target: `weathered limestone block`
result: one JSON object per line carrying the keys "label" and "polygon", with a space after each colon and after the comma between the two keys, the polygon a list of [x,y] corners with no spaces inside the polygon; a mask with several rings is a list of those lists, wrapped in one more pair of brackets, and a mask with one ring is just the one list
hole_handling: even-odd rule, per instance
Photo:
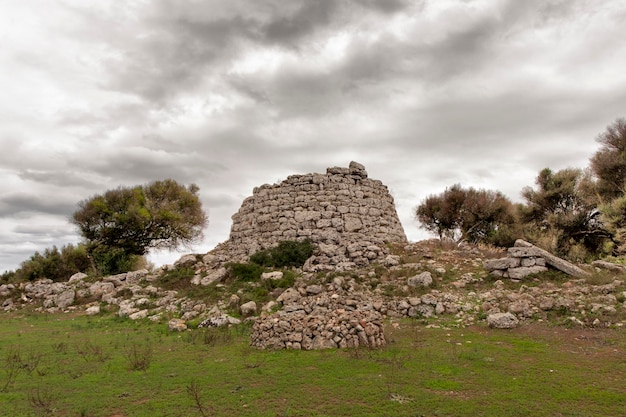
{"label": "weathered limestone block", "polygon": [[414,276],[407,279],[407,285],[414,287],[427,287],[432,285],[433,281],[431,273],[426,271]]}
{"label": "weathered limestone block", "polygon": [[548,270],[546,267],[540,266],[535,265],[535,266],[526,267],[522,267],[512,268],[508,269],[508,277],[512,279],[523,279],[529,275],[544,272]]}
{"label": "weathered limestone block", "polygon": [[506,257],[508,258],[493,259],[489,259],[484,261],[483,266],[487,271],[504,270],[510,268],[514,268],[520,265],[520,260],[517,258],[512,258]]}
{"label": "weathered limestone block", "polygon": [[517,327],[519,323],[519,321],[515,315],[511,313],[507,312],[508,313],[500,313],[490,314],[487,318],[487,320],[489,327],[499,329],[509,329]]}
{"label": "weathered limestone block", "polygon": [[250,301],[246,303],[245,303],[240,306],[240,311],[242,315],[242,316],[247,317],[256,314],[257,310],[257,306],[255,302],[254,301]]}

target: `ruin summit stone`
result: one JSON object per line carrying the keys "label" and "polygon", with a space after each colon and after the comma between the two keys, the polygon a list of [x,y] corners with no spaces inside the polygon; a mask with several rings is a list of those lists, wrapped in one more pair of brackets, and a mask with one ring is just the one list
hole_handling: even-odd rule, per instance
{"label": "ruin summit stone", "polygon": [[348,168],[336,167],[328,168],[325,174],[315,173],[290,176],[279,184],[267,184],[254,188],[253,195],[244,200],[238,212],[232,216],[233,223],[227,244],[230,254],[236,258],[245,258],[260,250],[272,248],[282,241],[310,239],[318,248],[305,267],[309,271],[348,269],[384,259],[388,254],[386,243],[407,243],[407,239],[395,209],[394,200],[387,188],[381,181],[369,178],[364,166],[352,161]]}

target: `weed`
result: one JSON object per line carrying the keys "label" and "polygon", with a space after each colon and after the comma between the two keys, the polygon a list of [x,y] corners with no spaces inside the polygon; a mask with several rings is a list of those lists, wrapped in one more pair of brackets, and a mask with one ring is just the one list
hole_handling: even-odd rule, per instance
{"label": "weed", "polygon": [[208,417],[213,415],[212,410],[203,404],[202,395],[202,390],[199,385],[195,380],[192,380],[189,385],[186,386],[187,395],[191,398],[194,403],[194,407],[199,413],[203,417]]}
{"label": "weed", "polygon": [[43,353],[37,352],[31,347],[27,354],[22,366],[27,374],[30,375],[35,371],[41,376],[41,372],[46,372],[38,369],[40,364],[43,357]]}
{"label": "weed", "polygon": [[149,343],[142,346],[135,342],[134,342],[126,349],[125,356],[128,363],[130,369],[136,371],[146,371],[149,367],[152,361],[153,357],[153,346]]}
{"label": "weed", "polygon": [[58,394],[48,389],[41,389],[41,387],[37,387],[37,388],[29,391],[28,396],[28,401],[31,407],[35,412],[36,415],[43,416],[47,416],[51,415],[54,411],[54,404],[58,398]]}
{"label": "weed", "polygon": [[88,340],[76,346],[76,353],[86,362],[105,362],[111,357],[105,353],[103,347],[92,342]]}
{"label": "weed", "polygon": [[5,379],[4,385],[0,391],[6,392],[10,386],[14,383],[16,378],[23,368],[23,363],[21,353],[18,348],[12,348],[7,352],[4,363]]}
{"label": "weed", "polygon": [[62,341],[60,342],[56,342],[52,344],[53,351],[59,354],[65,354],[67,351],[67,343],[66,343]]}
{"label": "weed", "polygon": [[201,330],[202,340],[201,338],[203,344],[209,346],[215,346],[221,344],[226,344],[232,340],[232,335],[228,327],[224,326],[219,327],[208,327]]}

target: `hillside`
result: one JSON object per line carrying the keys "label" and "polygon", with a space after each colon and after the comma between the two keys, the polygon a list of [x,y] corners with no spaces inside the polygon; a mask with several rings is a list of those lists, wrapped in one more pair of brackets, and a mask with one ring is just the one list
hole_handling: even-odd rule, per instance
{"label": "hillside", "polygon": [[[234,274],[232,264],[219,259],[219,253],[183,256],[175,265],[152,271],[143,270],[96,279],[78,273],[66,282],[43,280],[28,283],[1,285],[0,290],[4,310],[28,309],[47,314],[74,313],[93,315],[115,314],[133,320],[148,320],[178,330],[197,327],[236,324],[243,320],[252,320],[258,323],[290,321],[296,317],[313,317],[320,323],[339,317],[360,317],[355,326],[407,317],[429,326],[461,327],[483,323],[500,313],[510,313],[514,320],[502,326],[490,322],[491,327],[506,327],[541,321],[569,327],[623,327],[626,323],[626,286],[621,272],[583,266],[590,274],[584,278],[576,278],[552,269],[519,279],[499,278],[488,273],[483,266],[486,260],[502,258],[506,252],[470,245],[459,246],[431,240],[399,246],[389,246],[390,254],[380,263],[344,272],[304,272],[302,268],[280,269],[264,268],[260,280]],[[312,348],[344,346],[353,339],[331,343],[303,346],[287,340],[282,344],[255,341],[258,347]],[[329,340],[341,333],[338,329]]]}

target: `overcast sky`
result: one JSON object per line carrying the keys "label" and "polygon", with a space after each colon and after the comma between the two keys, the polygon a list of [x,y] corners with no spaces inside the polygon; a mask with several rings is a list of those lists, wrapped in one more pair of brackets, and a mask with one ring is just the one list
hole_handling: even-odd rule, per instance
{"label": "overcast sky", "polygon": [[[77,0],[0,0],[0,271],[14,269],[36,251],[79,241],[79,236],[67,220],[79,201],[112,188],[172,178],[184,184],[197,183],[209,220],[205,241],[187,251],[202,253],[228,238],[232,216],[255,186],[284,180],[288,175],[322,172],[331,166],[347,166],[352,159],[365,165],[371,178],[383,180],[396,200],[398,212],[410,241],[428,237],[412,218],[412,211],[427,195],[440,193],[453,184],[498,190],[516,201],[542,168],[585,167],[599,145],[594,139],[626,111],[626,3],[622,0],[223,0],[206,1],[160,0],[89,1]],[[151,257],[158,264],[175,260],[181,255],[164,253]]]}

